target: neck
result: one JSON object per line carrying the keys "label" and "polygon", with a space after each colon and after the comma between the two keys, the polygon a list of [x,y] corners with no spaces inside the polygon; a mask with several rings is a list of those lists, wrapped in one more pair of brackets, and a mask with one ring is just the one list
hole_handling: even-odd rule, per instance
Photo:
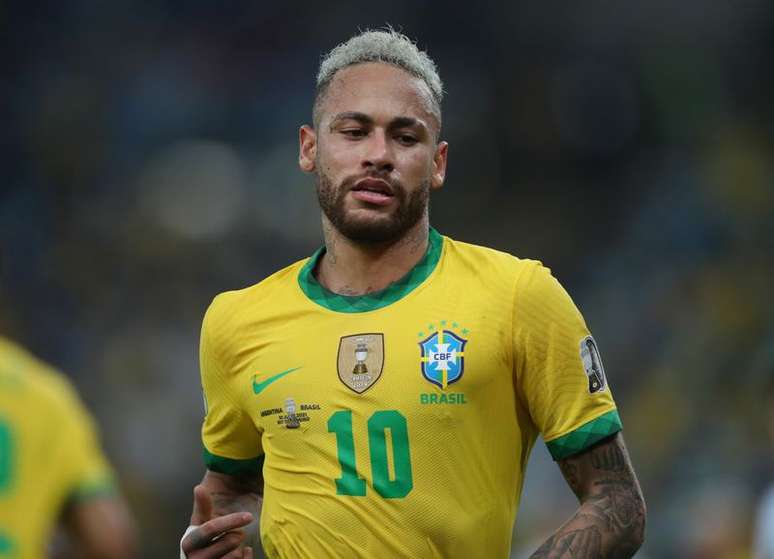
{"label": "neck", "polygon": [[408,273],[425,255],[428,244],[429,218],[425,216],[399,239],[387,243],[377,244],[356,243],[340,234],[324,216],[323,223],[326,251],[318,265],[316,274],[318,282],[328,290],[341,295],[353,296],[362,295],[382,290]]}

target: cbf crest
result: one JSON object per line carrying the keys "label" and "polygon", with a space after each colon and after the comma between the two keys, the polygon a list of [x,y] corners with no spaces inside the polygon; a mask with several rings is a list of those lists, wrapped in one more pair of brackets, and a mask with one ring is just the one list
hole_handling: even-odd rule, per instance
{"label": "cbf crest", "polygon": [[337,369],[339,378],[345,385],[356,393],[361,394],[371,387],[381,376],[384,363],[384,337],[382,333],[365,333],[342,337],[339,344]]}
{"label": "cbf crest", "polygon": [[[430,382],[445,390],[449,385],[459,381],[463,374],[465,361],[464,352],[468,340],[448,329],[444,329],[443,326],[419,343],[421,351],[421,368],[423,376]],[[468,332],[463,330],[464,334]]]}

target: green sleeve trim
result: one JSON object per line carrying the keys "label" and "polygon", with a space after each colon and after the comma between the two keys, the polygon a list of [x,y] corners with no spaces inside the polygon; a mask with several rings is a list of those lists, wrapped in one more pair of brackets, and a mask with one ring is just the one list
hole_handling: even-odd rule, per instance
{"label": "green sleeve trim", "polygon": [[118,489],[114,479],[111,476],[84,483],[74,489],[67,502],[75,503],[81,502],[97,498],[108,497],[115,497],[118,493]]}
{"label": "green sleeve trim", "polygon": [[546,443],[549,451],[555,461],[557,461],[578,453],[605,438],[616,433],[622,429],[622,424],[617,410],[612,410],[577,428],[571,432]]}
{"label": "green sleeve trim", "polygon": [[15,547],[12,541],[7,537],[0,533],[0,553],[5,554],[10,554],[15,551]]}
{"label": "green sleeve trim", "polygon": [[234,459],[221,457],[211,453],[205,448],[203,448],[204,461],[208,469],[212,471],[233,476],[255,476],[263,471],[264,454],[254,458],[244,459]]}

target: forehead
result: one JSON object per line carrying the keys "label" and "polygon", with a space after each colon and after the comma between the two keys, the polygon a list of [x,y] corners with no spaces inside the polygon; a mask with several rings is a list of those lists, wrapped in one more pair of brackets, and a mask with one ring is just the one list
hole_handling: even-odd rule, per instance
{"label": "forehead", "polygon": [[322,103],[322,120],[326,120],[342,112],[354,111],[366,114],[377,120],[380,116],[389,119],[399,116],[413,117],[425,121],[430,125],[436,121],[432,111],[432,95],[428,86],[420,79],[397,67],[383,63],[362,63],[347,67],[337,72],[331,81]]}

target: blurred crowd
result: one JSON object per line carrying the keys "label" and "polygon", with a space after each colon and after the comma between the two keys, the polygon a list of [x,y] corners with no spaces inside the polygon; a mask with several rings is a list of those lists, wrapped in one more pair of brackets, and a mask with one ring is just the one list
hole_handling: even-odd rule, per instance
{"label": "blurred crowd", "polygon": [[[297,126],[310,121],[314,79],[321,54],[360,29],[391,23],[416,39],[437,61],[447,90],[443,135],[450,143],[448,181],[432,201],[432,223],[443,234],[544,261],[574,296],[598,342],[649,508],[647,541],[639,557],[717,559],[750,557],[756,506],[774,471],[774,440],[768,436],[765,393],[774,375],[774,306],[769,298],[774,276],[774,72],[774,6],[765,0],[636,2],[614,8],[603,2],[580,3],[557,11],[546,4],[504,5],[473,11],[468,3],[398,1],[368,9],[353,1],[327,6],[305,1],[287,8],[255,2],[49,2],[0,4],[3,61],[0,142],[4,179],[0,187],[0,330],[69,373],[101,425],[103,441],[141,526],[144,558],[168,557],[189,520],[192,487],[203,473],[199,432],[203,411],[198,374],[198,335],[203,312],[216,293],[248,285],[315,250],[322,240],[312,181],[297,169]],[[513,557],[524,557],[575,508],[574,498],[539,442],[530,467],[514,538]]]}

